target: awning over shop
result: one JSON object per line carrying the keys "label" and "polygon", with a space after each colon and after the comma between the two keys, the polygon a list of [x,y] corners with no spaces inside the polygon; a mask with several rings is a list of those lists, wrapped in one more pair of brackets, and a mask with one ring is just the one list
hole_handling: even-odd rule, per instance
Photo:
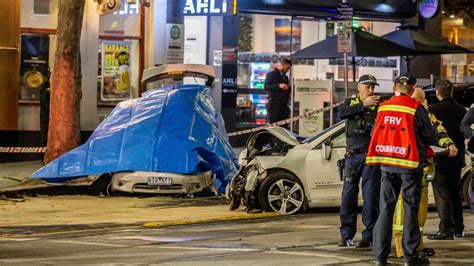
{"label": "awning over shop", "polygon": [[[303,16],[322,18],[335,18],[337,13],[337,9],[339,1],[315,0],[238,0],[238,12],[243,13],[280,14],[282,15]],[[416,1],[408,0],[387,1],[375,0],[359,0],[357,1],[351,1],[354,9],[354,17],[395,20],[409,18],[416,14]]]}

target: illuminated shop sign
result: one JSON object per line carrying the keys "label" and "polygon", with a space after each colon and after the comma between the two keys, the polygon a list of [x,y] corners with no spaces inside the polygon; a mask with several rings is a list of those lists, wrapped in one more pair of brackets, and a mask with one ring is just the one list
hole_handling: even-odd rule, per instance
{"label": "illuminated shop sign", "polygon": [[183,0],[183,5],[181,9],[182,10],[181,14],[185,16],[214,16],[235,15],[237,12],[237,0]]}
{"label": "illuminated shop sign", "polygon": [[419,4],[419,12],[421,16],[427,19],[431,18],[437,15],[439,9],[439,5],[438,0],[421,0]]}

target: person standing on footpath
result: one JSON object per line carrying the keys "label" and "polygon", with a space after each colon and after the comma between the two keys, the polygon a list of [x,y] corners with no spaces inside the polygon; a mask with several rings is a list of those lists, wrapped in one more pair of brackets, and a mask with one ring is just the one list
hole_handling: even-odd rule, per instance
{"label": "person standing on footpath", "polygon": [[[429,146],[425,147],[427,155],[427,164],[423,170],[421,195],[418,216],[418,221],[421,234],[423,233],[423,229],[426,221],[428,210],[428,183],[432,180],[434,173],[434,159],[435,153]],[[396,255],[399,258],[403,257],[402,237],[403,233],[403,197],[400,195],[396,205],[393,226],[393,236],[395,241]],[[449,137],[446,130],[433,114],[429,114],[432,122],[436,129],[438,134],[437,146],[447,149],[444,151],[450,154],[448,156],[456,156],[457,152],[457,149],[454,143]],[[413,95],[411,97],[421,103],[423,107],[428,108],[423,89],[419,88],[415,88]],[[420,238],[420,243],[417,250],[426,256],[434,256],[435,252],[434,249],[425,247],[422,235]],[[416,85],[416,78],[412,77],[408,84]]]}
{"label": "person standing on footpath", "polygon": [[[473,176],[474,174],[474,131],[471,126],[474,125],[474,103],[469,110],[468,110],[461,123],[461,127],[460,128],[462,131],[464,135],[469,141],[467,147],[467,154],[471,156],[471,163],[473,167],[471,169],[471,176]],[[474,197],[471,197],[470,202],[470,208],[471,212],[474,212]],[[474,182],[471,181],[471,185],[470,190],[471,195],[474,195]]]}
{"label": "person standing on footpath", "polygon": [[439,230],[436,234],[428,236],[429,239],[438,240],[452,240],[456,237],[464,237],[464,231],[462,203],[460,195],[461,170],[465,165],[465,150],[464,137],[460,129],[461,122],[466,112],[465,108],[456,102],[452,97],[454,88],[452,83],[448,80],[439,80],[436,84],[436,96],[440,102],[429,107],[429,111],[434,114],[446,129],[449,136],[454,142],[459,151],[456,157],[449,157],[446,155],[437,155],[435,158],[436,167],[435,168],[435,177],[432,183],[438,215],[440,219]]}
{"label": "person standing on footpath", "polygon": [[467,112],[462,121],[461,124],[460,128],[466,138],[469,139],[467,150],[471,155],[472,157],[474,153],[474,135],[473,130],[471,127],[474,123],[474,108],[472,105],[471,107]]}
{"label": "person standing on footpath", "polygon": [[44,84],[40,91],[40,140],[42,147],[46,147],[47,145],[49,124],[50,102],[50,86],[51,72],[49,68],[48,69],[48,73]]}
{"label": "person standing on footpath", "polygon": [[346,132],[347,140],[347,150],[344,169],[344,182],[341,201],[340,214],[340,221],[341,225],[340,229],[341,239],[337,246],[353,246],[353,239],[356,233],[357,225],[358,197],[360,180],[362,179],[362,187],[363,203],[362,220],[366,228],[362,233],[362,239],[357,243],[357,247],[362,248],[370,247],[372,240],[372,233],[378,214],[378,201],[380,193],[380,168],[377,166],[369,166],[365,164],[367,152],[371,137],[370,137],[372,129],[375,123],[375,119],[379,102],[379,97],[374,95],[375,86],[379,85],[375,77],[371,75],[362,75],[358,82],[358,95],[346,99],[343,105],[339,108],[338,113],[339,119],[347,119]]}
{"label": "person standing on footpath", "polygon": [[376,122],[368,151],[366,162],[370,165],[381,165],[382,174],[380,202],[380,213],[374,228],[373,251],[377,264],[383,265],[387,263],[387,259],[390,253],[392,236],[392,225],[395,207],[402,188],[403,196],[404,217],[402,245],[406,264],[411,265],[429,264],[429,259],[419,255],[417,250],[420,240],[420,231],[418,221],[419,204],[421,195],[421,180],[426,158],[425,145],[435,145],[437,140],[437,132],[432,124],[425,108],[417,101],[411,98],[415,87],[410,82],[410,76],[402,75],[396,79],[396,90],[400,96],[396,96],[386,101],[379,106]]}
{"label": "person standing on footpath", "polygon": [[264,90],[269,91],[269,99],[267,108],[269,116],[269,122],[272,123],[289,118],[290,112],[288,105],[291,93],[288,76],[286,75],[292,66],[292,62],[288,59],[284,58],[280,60],[280,67],[271,72],[266,75]]}

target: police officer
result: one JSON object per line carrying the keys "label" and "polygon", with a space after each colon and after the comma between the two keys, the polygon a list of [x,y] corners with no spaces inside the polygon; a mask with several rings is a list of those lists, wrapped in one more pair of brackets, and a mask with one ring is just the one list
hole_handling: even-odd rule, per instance
{"label": "police officer", "polygon": [[268,73],[265,82],[264,89],[269,92],[269,102],[268,106],[269,122],[272,123],[289,118],[290,112],[288,105],[290,97],[290,90],[289,79],[286,75],[292,66],[292,62],[288,59],[284,58],[280,60],[280,68]]}
{"label": "police officer", "polygon": [[379,97],[374,95],[374,89],[376,85],[379,85],[375,77],[371,75],[362,75],[358,82],[358,95],[346,99],[344,105],[339,108],[338,115],[340,119],[347,119],[346,133],[347,139],[347,151],[344,169],[344,182],[342,194],[340,213],[340,219],[341,225],[340,229],[341,239],[338,246],[352,246],[352,241],[356,233],[359,186],[360,180],[362,176],[362,193],[364,201],[363,205],[362,220],[366,228],[362,233],[362,239],[357,243],[357,247],[363,248],[370,247],[372,240],[372,233],[378,214],[378,202],[380,187],[380,170],[378,166],[369,166],[365,164],[366,156],[377,111],[377,106],[379,102]]}
{"label": "police officer", "polygon": [[421,180],[426,159],[426,153],[424,145],[436,145],[437,133],[431,122],[426,109],[417,101],[411,98],[414,90],[413,76],[403,75],[396,80],[396,90],[400,94],[384,102],[379,107],[375,125],[366,160],[368,165],[381,165],[382,175],[380,202],[380,213],[374,229],[373,252],[378,264],[386,264],[391,249],[392,229],[392,224],[395,207],[401,190],[403,188],[403,203],[404,211],[403,238],[402,243],[405,262],[409,265],[417,265],[430,263],[428,259],[419,255],[417,250],[420,240],[420,231],[417,219],[421,194]]}

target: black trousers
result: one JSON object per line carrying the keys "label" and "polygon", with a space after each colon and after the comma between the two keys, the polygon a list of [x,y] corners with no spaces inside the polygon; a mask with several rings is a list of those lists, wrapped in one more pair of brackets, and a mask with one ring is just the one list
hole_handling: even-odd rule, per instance
{"label": "black trousers", "polygon": [[454,168],[450,169],[440,168],[435,168],[435,177],[432,183],[436,206],[440,220],[439,227],[439,231],[446,233],[452,233],[454,232],[459,233],[464,230],[463,217],[463,211],[462,200],[460,194],[461,168]]}
{"label": "black trousers", "polygon": [[402,246],[403,248],[405,261],[410,262],[418,257],[417,247],[418,247],[421,235],[418,223],[418,215],[419,203],[421,196],[421,184],[422,172],[408,173],[391,173],[382,170],[382,177],[379,215],[373,233],[373,252],[376,259],[380,261],[386,261],[391,251],[392,229],[394,211],[401,189],[403,189],[403,196],[404,218]]}
{"label": "black trousers", "polygon": [[290,115],[290,113],[287,102],[285,102],[273,100],[274,101],[269,102],[268,108],[269,122],[273,123],[277,122],[281,120],[288,119]]}
{"label": "black trousers", "polygon": [[340,231],[342,239],[353,239],[356,233],[357,227],[358,199],[360,181],[362,178],[362,192],[363,198],[362,221],[366,228],[362,233],[362,239],[372,242],[373,236],[373,229],[377,220],[379,209],[380,187],[381,177],[380,166],[376,165],[366,165],[365,161],[367,153],[359,153],[357,154],[352,154],[346,158],[344,171],[345,177],[341,199],[340,216],[340,220],[341,224]]}

